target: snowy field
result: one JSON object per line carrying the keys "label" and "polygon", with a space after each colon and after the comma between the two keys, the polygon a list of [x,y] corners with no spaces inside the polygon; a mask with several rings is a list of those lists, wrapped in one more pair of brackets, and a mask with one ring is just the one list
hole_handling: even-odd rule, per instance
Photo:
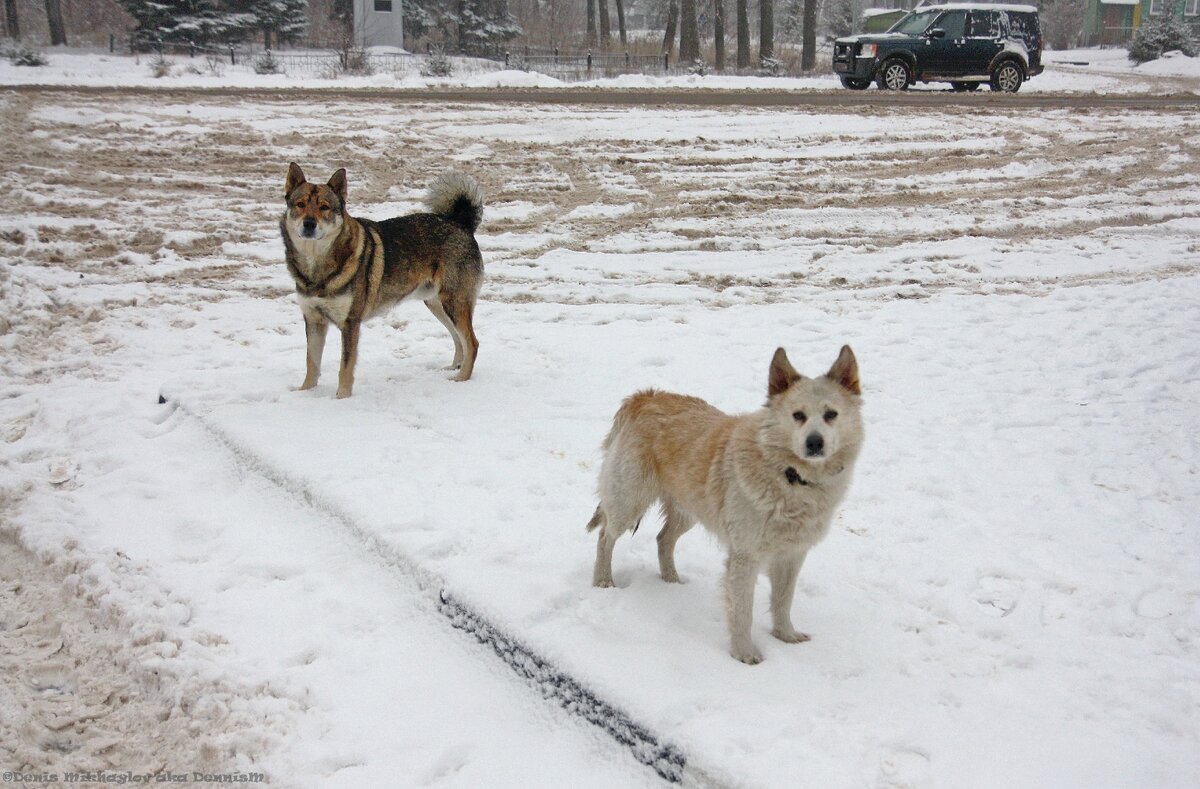
{"label": "snowy field", "polygon": [[[288,69],[279,74],[256,75],[252,60],[231,65],[224,57],[167,56],[167,73],[155,76],[156,58],[58,48],[46,51],[49,63],[42,67],[19,67],[0,59],[0,85],[30,84],[95,86],[214,87],[229,86],[274,88],[317,87],[331,88],[514,87],[589,87],[599,89],[647,89],[843,91],[829,64],[828,51],[819,53],[822,72],[816,76],[771,78],[710,75],[637,75],[568,81],[540,73],[503,69],[503,64],[485,60],[453,58],[454,76],[443,78],[424,77],[420,72],[426,59],[419,56],[399,60],[369,76],[330,77],[327,69],[308,59],[314,52],[280,53]],[[1139,65],[1129,62],[1125,49],[1090,49],[1045,52],[1046,70],[1022,86],[1023,93],[1146,94],[1200,94],[1200,60],[1174,51],[1155,61]],[[915,84],[913,91],[948,91],[946,83]],[[304,56],[305,62],[287,60],[292,53]]]}
{"label": "snowy field", "polygon": [[[1200,784],[1200,438],[1200,111],[857,109],[845,112],[411,104],[206,96],[189,105],[144,95],[0,94],[6,150],[0,253],[0,770],[60,774],[69,769],[265,773],[276,786],[634,787],[663,783],[627,749],[552,703],[437,611],[442,593],[470,607],[686,756],[685,782],[729,787],[1192,787]],[[761,404],[771,352],[783,344],[802,373],[822,373],[847,342],[861,363],[868,442],[844,507],[802,572],[793,617],[812,642],[788,646],[768,636],[765,578],[758,589],[754,635],[767,660],[752,668],[730,659],[720,596],[721,550],[700,528],[679,543],[680,587],[658,579],[652,524],[616,547],[616,589],[591,589],[592,515],[600,443],[621,397],[647,385],[694,394],[732,412]],[[334,352],[319,388],[301,393],[304,336],[277,234],[286,165],[294,159],[314,178],[347,166],[353,212],[375,219],[416,209],[425,183],[450,165],[477,176],[489,198],[480,238],[488,273],[475,323],[482,345],[473,381],[448,382],[451,341],[419,303],[365,326],[354,398],[334,400]]]}

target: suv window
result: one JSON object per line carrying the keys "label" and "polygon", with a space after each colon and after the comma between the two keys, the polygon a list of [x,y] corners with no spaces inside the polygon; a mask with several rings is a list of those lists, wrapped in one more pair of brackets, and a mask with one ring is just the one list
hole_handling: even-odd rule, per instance
{"label": "suv window", "polygon": [[956,40],[964,37],[966,22],[966,12],[961,10],[947,12],[941,16],[935,26],[945,31],[945,38],[949,40]]}
{"label": "suv window", "polygon": [[917,36],[922,34],[927,29],[934,18],[935,12],[930,11],[928,12],[915,12],[904,17],[895,24],[888,32],[899,33],[912,36]]}
{"label": "suv window", "polygon": [[969,14],[966,36],[967,38],[996,39],[1000,38],[1001,32],[999,13],[992,11],[973,10]]}

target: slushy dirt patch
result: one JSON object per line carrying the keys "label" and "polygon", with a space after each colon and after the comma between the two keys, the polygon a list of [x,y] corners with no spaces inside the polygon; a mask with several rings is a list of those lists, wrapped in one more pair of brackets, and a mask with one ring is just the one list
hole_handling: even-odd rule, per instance
{"label": "slushy dirt patch", "polygon": [[22,546],[13,531],[0,530],[0,675],[0,765],[20,773],[110,770],[155,773],[166,771],[226,772],[261,758],[275,743],[259,721],[264,713],[285,716],[294,703],[240,686],[216,672],[220,637],[181,635],[170,623],[190,616],[184,603],[143,595],[136,601],[155,610],[132,614],[111,601],[116,595],[108,583],[115,577],[138,579],[143,570],[120,554],[94,566],[71,544],[59,556],[42,558]]}

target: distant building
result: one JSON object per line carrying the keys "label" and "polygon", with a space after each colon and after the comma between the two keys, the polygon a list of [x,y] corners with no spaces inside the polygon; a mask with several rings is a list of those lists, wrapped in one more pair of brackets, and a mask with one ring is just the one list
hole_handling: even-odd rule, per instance
{"label": "distant building", "polygon": [[354,0],[354,34],[356,43],[364,47],[383,46],[403,48],[403,0]]}
{"label": "distant building", "polygon": [[1116,46],[1125,44],[1140,26],[1154,17],[1165,15],[1173,16],[1189,24],[1195,33],[1200,34],[1200,0],[1087,0],[1084,21],[1084,45]]}

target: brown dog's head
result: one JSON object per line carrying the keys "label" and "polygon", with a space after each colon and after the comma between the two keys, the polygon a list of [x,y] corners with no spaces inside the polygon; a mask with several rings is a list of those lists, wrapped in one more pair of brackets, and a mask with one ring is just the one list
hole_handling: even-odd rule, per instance
{"label": "brown dog's head", "polygon": [[328,241],[337,237],[344,221],[347,190],[346,170],[342,168],[336,171],[326,184],[320,185],[308,182],[301,168],[294,162],[289,165],[285,188],[287,211],[284,217],[284,224],[293,241]]}

